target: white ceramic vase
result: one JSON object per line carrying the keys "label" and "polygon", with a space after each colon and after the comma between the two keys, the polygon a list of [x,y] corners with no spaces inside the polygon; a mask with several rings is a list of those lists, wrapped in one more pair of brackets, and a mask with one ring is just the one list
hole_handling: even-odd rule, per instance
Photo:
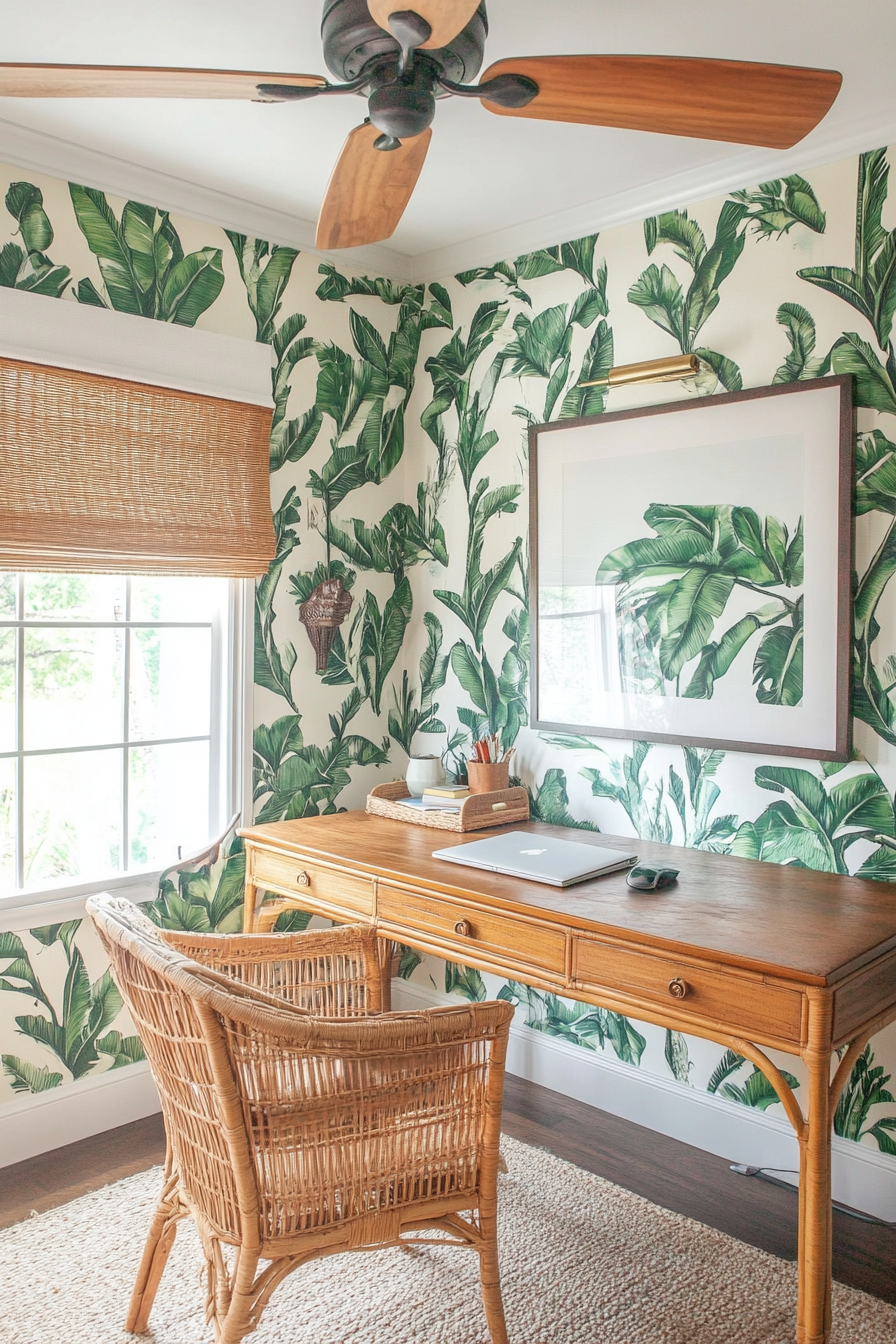
{"label": "white ceramic vase", "polygon": [[425,788],[439,786],[445,783],[445,773],[440,756],[411,756],[408,762],[405,779],[410,795],[417,797],[422,796]]}

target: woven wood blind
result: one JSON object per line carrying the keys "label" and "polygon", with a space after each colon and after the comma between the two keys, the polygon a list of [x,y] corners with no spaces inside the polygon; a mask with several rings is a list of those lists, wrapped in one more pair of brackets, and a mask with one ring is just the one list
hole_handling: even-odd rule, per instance
{"label": "woven wood blind", "polygon": [[269,489],[269,438],[272,412],[264,407],[0,357],[0,569],[111,571],[250,577],[265,574],[275,551]]}

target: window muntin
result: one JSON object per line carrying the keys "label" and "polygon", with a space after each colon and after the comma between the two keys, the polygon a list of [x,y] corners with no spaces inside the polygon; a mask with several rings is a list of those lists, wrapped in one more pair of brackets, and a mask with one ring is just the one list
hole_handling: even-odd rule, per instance
{"label": "window muntin", "polygon": [[0,891],[6,892],[115,875],[167,864],[200,845],[219,828],[226,789],[218,775],[229,754],[224,737],[231,718],[229,699],[232,678],[223,672],[232,643],[229,627],[232,582],[226,579],[0,572]]}

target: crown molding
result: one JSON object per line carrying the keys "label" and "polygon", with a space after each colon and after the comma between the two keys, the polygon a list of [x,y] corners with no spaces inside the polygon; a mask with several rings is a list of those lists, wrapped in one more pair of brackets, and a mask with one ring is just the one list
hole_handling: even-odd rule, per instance
{"label": "crown molding", "polygon": [[413,257],[410,279],[440,280],[475,267],[491,265],[527,252],[642,220],[667,210],[684,207],[789,174],[832,164],[869,150],[896,143],[896,118],[856,122],[841,135],[820,137],[818,132],[788,151],[753,149],[726,157],[722,163],[712,164],[593,201]]}
{"label": "crown molding", "polygon": [[726,156],[724,160],[469,239],[412,255],[381,245],[322,253],[314,247],[315,224],[280,211],[0,119],[0,159],[12,165],[91,185],[115,195],[143,200],[194,219],[287,245],[350,269],[372,272],[406,283],[431,281],[564,241],[641,220],[664,210],[679,208],[780,176],[838,162],[862,152],[896,142],[896,119],[875,115],[838,128],[838,134],[823,134],[823,127],[788,152],[753,149]]}
{"label": "crown molding", "polygon": [[123,198],[139,200],[208,224],[231,229],[278,244],[290,246],[340,265],[369,271],[398,280],[411,280],[411,259],[379,244],[343,252],[322,252],[314,247],[315,224],[310,221],[125,160],[0,118],[0,162],[86,185]]}

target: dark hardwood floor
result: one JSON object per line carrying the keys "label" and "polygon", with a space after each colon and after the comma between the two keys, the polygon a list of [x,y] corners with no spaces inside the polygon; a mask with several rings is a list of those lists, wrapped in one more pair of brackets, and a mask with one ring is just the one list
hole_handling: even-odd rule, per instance
{"label": "dark hardwood floor", "polygon": [[[782,1257],[795,1260],[797,1241],[797,1193],[730,1172],[727,1161],[509,1075],[505,1088],[504,1131],[513,1137],[545,1149],[648,1199]],[[137,1172],[163,1161],[165,1145],[160,1116],[154,1116],[0,1170],[0,1228]],[[896,1304],[896,1231],[834,1212],[834,1278]]]}
{"label": "dark hardwood floor", "polygon": [[33,1210],[40,1213],[165,1161],[165,1139],[161,1114],[151,1116],[10,1166],[0,1168],[0,1227],[5,1227],[27,1218]]}
{"label": "dark hardwood floor", "polygon": [[[755,1178],[745,1178],[730,1171],[728,1161],[510,1075],[506,1076],[503,1131],[518,1139],[542,1147],[643,1197],[781,1257],[797,1259],[797,1193]],[[839,1281],[896,1304],[896,1229],[864,1222],[834,1210],[833,1275]]]}

